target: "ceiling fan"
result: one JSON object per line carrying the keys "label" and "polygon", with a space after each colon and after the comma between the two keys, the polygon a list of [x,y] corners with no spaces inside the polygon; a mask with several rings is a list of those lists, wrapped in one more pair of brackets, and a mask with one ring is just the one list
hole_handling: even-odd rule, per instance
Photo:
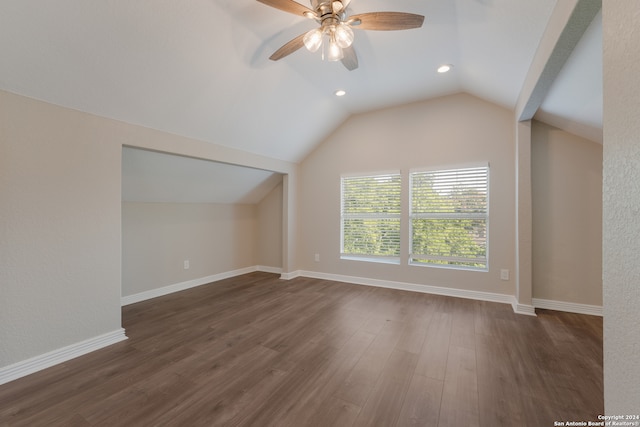
{"label": "ceiling fan", "polygon": [[317,52],[322,46],[322,57],[330,61],[341,61],[346,68],[351,71],[358,67],[358,61],[355,51],[352,46],[354,35],[352,28],[367,30],[379,30],[383,31],[412,29],[421,27],[425,16],[401,12],[375,12],[359,14],[348,16],[347,9],[352,0],[311,0],[311,9],[293,0],[257,0],[264,4],[300,16],[315,20],[320,26],[291,40],[271,55],[270,59],[274,61],[280,60],[304,46],[311,52]]}

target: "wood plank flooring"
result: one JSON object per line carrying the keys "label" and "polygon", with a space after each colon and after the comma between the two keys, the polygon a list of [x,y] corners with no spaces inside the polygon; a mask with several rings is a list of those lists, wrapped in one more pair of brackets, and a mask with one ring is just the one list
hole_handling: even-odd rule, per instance
{"label": "wood plank flooring", "polygon": [[284,282],[270,273],[253,273],[124,307],[123,324],[130,339],[0,387],[0,426],[459,426],[553,426],[555,421],[594,421],[603,411],[602,318],[541,310],[536,318],[514,314],[508,305],[452,298],[302,278]]}

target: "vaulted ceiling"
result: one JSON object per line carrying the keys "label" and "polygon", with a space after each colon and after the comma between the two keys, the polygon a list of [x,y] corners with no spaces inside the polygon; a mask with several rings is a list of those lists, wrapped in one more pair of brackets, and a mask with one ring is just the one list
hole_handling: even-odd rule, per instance
{"label": "vaulted ceiling", "polygon": [[[354,113],[465,91],[512,110],[557,0],[353,0],[349,8],[355,13],[393,10],[425,15],[423,28],[401,31],[356,31],[354,45],[360,68],[350,72],[339,62],[328,62],[303,49],[275,63],[267,58],[283,44],[317,25],[313,21],[271,8],[255,0],[193,0],[186,2],[163,0],[55,0],[0,0],[0,89],[87,112],[288,161],[299,162],[336,127]],[[597,16],[557,80],[536,117],[598,141],[602,126],[601,28]],[[454,64],[453,70],[443,75],[435,71],[440,64]],[[340,88],[348,93],[339,99],[333,93]]]}

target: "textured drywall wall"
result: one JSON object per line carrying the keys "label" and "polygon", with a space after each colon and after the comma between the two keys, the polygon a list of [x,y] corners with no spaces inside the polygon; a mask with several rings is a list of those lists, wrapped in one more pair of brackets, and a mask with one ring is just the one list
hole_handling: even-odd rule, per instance
{"label": "textured drywall wall", "polygon": [[[257,229],[257,205],[234,204],[156,203],[122,202],[122,295],[127,296],[187,281],[210,276],[256,265]],[[184,269],[184,261],[189,261],[189,269]]]}
{"label": "textured drywall wall", "polygon": [[263,266],[277,268],[282,268],[282,260],[283,248],[282,244],[283,230],[283,187],[282,182],[261,200],[257,207],[258,215],[257,264]]}
{"label": "textured drywall wall", "polygon": [[533,298],[602,306],[602,145],[537,121],[532,121],[532,187],[533,209]]}
{"label": "textured drywall wall", "polygon": [[[512,112],[466,94],[460,94],[418,103],[353,116],[339,128],[308,157],[301,163],[298,195],[299,219],[299,264],[302,269],[318,272],[506,294],[514,294],[513,273],[510,281],[500,281],[500,269],[514,270],[515,206],[514,128]],[[407,258],[403,259],[401,265],[394,265],[346,260],[340,260],[340,175],[348,173],[400,170],[407,175],[409,168],[432,167],[452,167],[490,162],[490,181],[489,272],[480,272],[407,265]],[[408,224],[405,216],[403,229],[404,245],[408,244]],[[320,262],[313,261],[315,253],[319,254]]]}
{"label": "textured drywall wall", "polygon": [[41,354],[120,329],[120,176],[121,148],[102,125],[102,119],[0,91],[0,368]]}
{"label": "textured drywall wall", "polygon": [[603,211],[603,280],[604,302],[604,364],[605,410],[609,415],[636,414],[640,411],[640,330],[638,316],[640,309],[640,119],[640,30],[640,3],[636,0],[603,1],[603,32],[604,94]]}

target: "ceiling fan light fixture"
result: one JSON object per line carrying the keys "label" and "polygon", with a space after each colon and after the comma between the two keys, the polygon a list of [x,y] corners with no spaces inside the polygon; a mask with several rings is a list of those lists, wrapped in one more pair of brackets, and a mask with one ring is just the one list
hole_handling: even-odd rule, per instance
{"label": "ceiling fan light fixture", "polygon": [[270,60],[277,61],[291,54],[304,46],[311,52],[321,51],[322,60],[341,61],[345,68],[352,71],[358,68],[358,60],[355,50],[352,46],[354,39],[352,27],[367,30],[388,31],[413,29],[422,27],[425,16],[416,14],[403,12],[372,12],[353,15],[348,12],[352,0],[310,0],[311,8],[306,7],[296,0],[257,0],[266,5],[299,16],[314,19],[320,27],[299,35],[283,45],[270,56]]}
{"label": "ceiling fan light fixture", "polygon": [[341,23],[336,26],[335,31],[335,35],[336,43],[342,48],[346,48],[350,46],[353,42],[354,38],[354,34],[352,29],[347,25]]}
{"label": "ceiling fan light fixture", "polygon": [[346,96],[346,92],[347,91],[339,89],[341,90],[337,90],[334,92],[335,96],[340,97],[344,96],[345,94]]}
{"label": "ceiling fan light fixture", "polygon": [[449,71],[453,68],[453,65],[451,64],[442,64],[437,70],[438,73],[445,73]]}
{"label": "ceiling fan light fixture", "polygon": [[303,42],[306,48],[311,52],[315,52],[319,49],[322,44],[323,38],[323,32],[321,28],[316,28],[306,33],[303,39]]}

